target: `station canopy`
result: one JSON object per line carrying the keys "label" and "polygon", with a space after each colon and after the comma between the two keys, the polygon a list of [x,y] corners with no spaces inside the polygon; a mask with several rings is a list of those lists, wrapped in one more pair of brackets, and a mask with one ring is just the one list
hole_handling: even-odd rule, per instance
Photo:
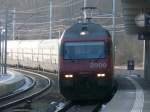
{"label": "station canopy", "polygon": [[[145,32],[150,31],[150,27],[145,26],[146,22],[145,21],[145,17],[148,16],[149,16],[149,19],[150,17],[150,0],[122,0],[123,16],[124,21],[125,25],[125,29],[128,33],[132,34],[136,34],[140,32]],[[150,25],[150,19],[148,21]]]}

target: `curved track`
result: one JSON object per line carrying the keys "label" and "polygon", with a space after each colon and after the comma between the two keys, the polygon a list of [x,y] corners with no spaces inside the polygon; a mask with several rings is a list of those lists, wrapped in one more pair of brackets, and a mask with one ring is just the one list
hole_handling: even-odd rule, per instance
{"label": "curved track", "polygon": [[0,103],[0,110],[8,109],[10,107],[14,105],[15,105],[19,104],[28,100],[32,100],[34,98],[38,96],[42,93],[44,93],[49,87],[50,89],[51,83],[50,79],[46,77],[36,73],[30,72],[28,72],[24,70],[10,69],[13,70],[14,74],[16,72],[20,72],[26,76],[27,76],[31,77],[35,79],[35,83],[34,86],[27,91],[25,91],[19,94],[13,95],[13,97],[6,98],[2,101]]}
{"label": "curved track", "polygon": [[[23,86],[9,94],[4,96],[0,97],[0,102],[8,99],[16,95],[18,95],[32,88],[35,84],[35,79],[29,76],[25,76],[25,80],[26,82]],[[26,85],[26,83],[27,83],[27,84]]]}

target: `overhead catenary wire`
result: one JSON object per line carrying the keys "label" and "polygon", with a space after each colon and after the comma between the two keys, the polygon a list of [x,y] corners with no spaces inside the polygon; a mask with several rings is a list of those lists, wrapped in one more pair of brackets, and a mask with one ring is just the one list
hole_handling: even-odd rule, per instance
{"label": "overhead catenary wire", "polygon": [[[36,12],[41,9],[44,10],[49,8],[49,5],[47,5],[45,6],[33,9],[22,11],[16,11],[16,13],[32,13]],[[67,4],[59,5],[53,5],[53,8],[60,8],[58,7],[62,8],[60,7],[64,8],[67,7],[65,8],[69,7],[79,4],[83,2],[82,0],[78,1],[72,3],[68,5]]]}
{"label": "overhead catenary wire", "polygon": [[[47,5],[45,6],[36,8],[27,10],[18,11],[16,12],[22,13],[27,12],[36,11],[42,9],[48,9],[49,7],[49,5]],[[60,6],[67,4],[67,3],[71,1],[69,0],[67,1],[66,1],[59,5]],[[54,5],[53,7],[55,7]],[[58,6],[58,5],[57,4],[57,6]]]}
{"label": "overhead catenary wire", "polygon": [[[93,19],[112,19],[112,18],[108,13],[108,15],[107,17],[107,13],[106,15],[101,15],[93,16]],[[68,18],[60,19],[56,21],[53,21],[54,23],[57,22],[70,21],[75,20],[79,18],[81,18],[81,16],[79,16],[72,18]],[[42,22],[38,23],[40,22],[32,23],[33,22],[29,23],[31,22],[27,23],[23,22],[25,23],[15,23],[17,24],[21,24],[32,25],[36,25],[47,24],[51,22]],[[121,16],[117,17],[115,18],[121,18]],[[40,17],[44,17],[46,16],[42,16]]]}
{"label": "overhead catenary wire", "polygon": [[[23,23],[22,26],[25,26],[27,24]],[[20,26],[16,29],[19,29],[23,27]],[[73,5],[72,3],[71,5]],[[32,15],[31,17],[33,17]],[[78,1],[78,3],[79,3],[79,2]],[[77,3],[76,2],[76,4],[77,4]],[[17,24],[17,23],[16,22],[16,24]],[[40,24],[41,24],[41,23],[40,22]]]}
{"label": "overhead catenary wire", "polygon": [[[71,17],[66,16],[66,17],[58,17],[54,15],[57,19],[53,19],[52,22],[49,21],[49,5],[41,7],[39,7],[32,9],[21,11],[16,10],[16,28],[17,32],[15,33],[19,33],[23,35],[25,35],[21,32],[29,32],[29,34],[40,33],[38,32],[43,32],[47,34],[47,36],[49,36],[48,33],[49,30],[47,29],[50,29],[49,24],[52,23],[53,23],[52,28],[53,29],[60,30],[62,31],[63,30],[68,27],[65,25],[69,25],[69,24],[74,22],[78,19],[80,19],[82,18],[81,13],[81,8],[75,8],[74,12]],[[112,14],[109,12],[102,12],[98,11],[94,13],[92,13],[92,18],[93,16],[94,21],[97,21],[101,23],[102,25],[103,26],[111,31],[112,29],[111,23],[113,22],[109,21],[112,19]],[[57,10],[62,10],[62,8],[64,8],[63,10],[66,10],[66,8],[70,7],[70,8],[74,6],[77,7],[79,7],[83,5],[78,5],[79,3],[83,3],[83,0],[77,1],[69,0],[57,5],[53,4],[53,8],[57,8]],[[123,17],[120,15],[116,15],[115,19],[119,19]],[[119,25],[121,26],[116,26],[117,30],[120,28],[121,29],[125,26],[121,25],[123,26]],[[23,15],[21,15],[21,14],[25,15],[22,17],[18,17]],[[101,22],[100,19],[105,20]],[[11,27],[10,29],[10,33],[12,31]],[[62,7],[56,7],[60,5]],[[12,25],[12,23],[9,24]],[[60,26],[63,25],[62,27]],[[53,31],[55,30],[51,30]],[[64,5],[61,5],[62,4]],[[58,26],[58,29],[57,28]],[[60,27],[62,28],[59,28]]]}

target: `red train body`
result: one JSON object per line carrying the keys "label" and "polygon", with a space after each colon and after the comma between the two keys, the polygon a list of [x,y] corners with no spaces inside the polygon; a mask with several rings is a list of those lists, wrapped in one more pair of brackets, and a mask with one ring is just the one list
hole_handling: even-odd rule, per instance
{"label": "red train body", "polygon": [[59,76],[60,92],[67,98],[71,100],[84,100],[103,99],[109,95],[113,88],[113,60],[112,43],[112,39],[108,31],[97,24],[90,22],[86,22],[88,23],[79,23],[75,24],[65,31],[63,35],[62,36],[60,44],[59,72]]}

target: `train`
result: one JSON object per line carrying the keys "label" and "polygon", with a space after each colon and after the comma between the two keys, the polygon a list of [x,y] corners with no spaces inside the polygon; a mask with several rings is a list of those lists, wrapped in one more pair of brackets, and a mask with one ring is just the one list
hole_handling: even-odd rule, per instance
{"label": "train", "polygon": [[114,86],[114,73],[113,65],[114,67],[113,58],[113,51],[112,38],[108,30],[105,29],[100,25],[89,20],[85,22],[83,21],[76,22],[64,31],[60,39],[36,40],[14,40],[8,41],[7,58],[7,63],[12,66],[17,66],[26,67],[54,72],[58,74],[59,85],[60,93],[66,98],[70,100],[102,100],[112,93]]}

